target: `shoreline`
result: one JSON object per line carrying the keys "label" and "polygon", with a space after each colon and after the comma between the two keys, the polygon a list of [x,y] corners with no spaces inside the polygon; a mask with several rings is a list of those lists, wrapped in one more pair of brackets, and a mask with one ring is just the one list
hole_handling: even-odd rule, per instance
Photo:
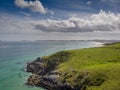
{"label": "shoreline", "polygon": [[[27,79],[27,83],[25,83],[29,86],[35,86],[42,87],[48,90],[79,90],[80,88],[77,89],[72,87],[69,83],[63,83],[60,81],[56,79],[59,79],[60,75],[61,72],[57,71],[46,72],[45,69],[44,60],[41,59],[43,58],[38,57],[37,59],[31,62],[28,62],[25,69],[27,73],[28,72],[32,73],[32,75]],[[100,47],[104,46],[104,43],[100,42],[93,42],[95,43],[95,47]],[[51,77],[51,72],[53,76],[52,77],[54,76],[54,77],[58,76],[58,78],[53,78],[57,80],[52,80],[50,76],[49,78],[50,75]],[[40,73],[35,72],[34,70],[39,68],[40,72]],[[33,82],[37,79],[40,81],[37,82]],[[39,65],[41,67],[35,67]],[[93,47],[88,47],[91,48],[95,48]],[[51,84],[51,82],[53,83],[55,84]],[[47,75],[48,77],[46,77]],[[31,81],[32,79],[32,83]],[[47,83],[44,83],[45,82]]]}
{"label": "shoreline", "polygon": [[[59,64],[54,64],[57,65],[53,68],[50,68],[53,67],[53,64],[50,65],[51,64],[45,64],[49,62],[45,62],[47,61],[50,61],[49,63],[51,62],[52,59],[50,60],[46,57],[45,58],[41,57],[42,58],[38,57],[36,60],[29,63],[27,63],[26,71],[32,73],[32,75],[27,79],[27,83],[26,84],[31,86],[35,86],[42,87],[48,90],[86,90],[86,87],[88,86],[85,86],[91,82],[89,81],[87,75],[88,77],[88,72],[83,72],[85,73],[84,76],[81,76],[85,78],[85,81],[83,82],[82,83],[78,88],[78,86],[74,86],[72,85],[68,82],[64,82],[61,80],[61,76],[62,77],[67,74],[65,73],[60,72],[62,71],[56,70],[56,67],[62,63],[66,62],[67,60],[60,62],[58,60]],[[60,51],[62,52],[58,52],[48,57],[53,57],[57,55],[57,58],[63,57],[64,58],[62,59],[71,57],[72,54],[65,51]],[[106,46],[114,44],[116,44],[119,42],[107,43],[108,44],[104,43],[98,43],[97,41],[98,46],[97,47],[98,48],[100,47],[101,49],[104,45],[106,48]],[[99,84],[100,86],[104,81],[104,80]],[[76,72],[74,69],[72,72]],[[49,67],[48,67],[49,65],[51,66]],[[104,79],[106,77],[105,75]],[[95,47],[91,47],[94,48],[95,48]]]}
{"label": "shoreline", "polygon": [[68,83],[61,83],[63,82],[59,80],[60,78],[61,72],[56,70],[52,70],[48,71],[46,68],[44,63],[45,63],[43,59],[38,57],[36,60],[30,63],[27,63],[26,72],[29,72],[33,74],[27,79],[27,83],[26,84],[31,86],[35,86],[42,87],[48,90],[75,90],[74,88],[68,85],[66,84]]}

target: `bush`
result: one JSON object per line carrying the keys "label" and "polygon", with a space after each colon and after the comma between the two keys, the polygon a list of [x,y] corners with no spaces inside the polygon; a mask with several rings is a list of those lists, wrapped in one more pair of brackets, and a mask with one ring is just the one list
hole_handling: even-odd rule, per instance
{"label": "bush", "polygon": [[63,51],[59,52],[58,52],[48,57],[46,61],[46,71],[50,71],[56,68],[56,66],[57,66],[62,63],[68,60],[69,60],[69,58],[71,55],[71,53]]}

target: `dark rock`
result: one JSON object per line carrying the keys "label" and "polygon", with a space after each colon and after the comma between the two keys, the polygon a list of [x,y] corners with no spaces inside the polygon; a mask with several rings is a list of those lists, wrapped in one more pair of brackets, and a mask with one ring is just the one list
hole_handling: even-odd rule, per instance
{"label": "dark rock", "polygon": [[46,73],[46,66],[44,60],[41,60],[43,59],[38,57],[35,61],[28,63],[27,64],[26,71],[29,72],[30,72],[34,75],[32,75],[27,79],[27,83],[26,83],[27,85],[36,86],[41,86],[47,89],[48,90],[77,90],[73,88],[70,84],[71,83],[65,83],[65,84],[61,81],[60,80],[60,75],[61,75],[60,71],[53,70],[48,72],[48,70]]}
{"label": "dark rock", "polygon": [[30,63],[27,63],[26,71],[29,72],[30,72],[34,74],[44,74],[45,66],[43,62],[40,58],[36,58],[38,59]]}

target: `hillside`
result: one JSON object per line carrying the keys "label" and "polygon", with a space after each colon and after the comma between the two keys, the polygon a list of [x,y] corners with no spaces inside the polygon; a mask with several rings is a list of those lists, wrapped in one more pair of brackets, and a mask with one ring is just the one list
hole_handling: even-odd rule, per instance
{"label": "hillside", "polygon": [[[46,85],[48,89],[49,88],[53,87],[52,88],[51,90],[56,88],[58,86],[63,86],[61,87],[63,88],[58,90],[67,90],[69,89],[74,90],[120,90],[120,48],[120,43],[114,43],[112,44],[107,45],[100,47],[88,48],[73,50],[64,51],[58,52],[52,55],[43,57],[41,58],[42,62],[40,60],[36,60],[37,64],[33,64],[35,63],[35,61],[29,64],[27,68],[29,72],[36,74],[36,78],[33,74],[32,78],[29,78],[28,80],[28,84],[31,85],[42,86]],[[54,83],[52,84],[51,85],[48,81],[52,80],[51,79],[51,77],[53,77],[54,81],[50,81]],[[41,83],[42,81],[46,82],[44,79],[48,78],[47,79],[47,85],[43,83]],[[33,65],[34,69],[32,67],[32,71],[30,71],[31,69],[30,65]],[[38,80],[36,84],[35,79],[39,77],[39,80],[37,79]],[[41,79],[39,76],[43,76],[45,77]],[[41,63],[43,64],[42,69],[39,67],[41,67]],[[41,70],[45,70],[43,71],[45,72],[40,73]],[[68,89],[64,89],[62,89],[67,86]],[[32,72],[37,69],[39,71]],[[58,80],[60,84],[61,83],[62,84],[58,85]],[[54,73],[50,73],[54,71]],[[57,70],[57,74],[55,73]],[[35,66],[38,65],[37,67]],[[57,78],[55,77],[58,76]]]}

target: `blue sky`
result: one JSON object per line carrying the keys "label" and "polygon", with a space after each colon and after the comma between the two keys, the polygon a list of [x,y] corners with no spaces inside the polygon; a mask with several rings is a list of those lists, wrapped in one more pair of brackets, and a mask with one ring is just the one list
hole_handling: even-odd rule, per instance
{"label": "blue sky", "polygon": [[[40,1],[44,7],[49,9],[50,10],[54,12],[57,18],[69,17],[70,16],[66,14],[69,13],[68,14],[72,13],[71,14],[92,13],[96,13],[100,11],[100,9],[104,10],[105,11],[110,11],[115,13],[119,13],[120,11],[120,6],[119,8],[120,2],[119,0],[63,0],[65,1],[57,0],[42,0]],[[20,11],[21,13],[21,11],[24,12],[29,13],[34,16],[34,15],[39,16],[39,15],[44,17],[49,18],[48,15],[43,15],[39,13],[35,13],[34,11],[34,13],[30,10],[26,8],[23,9],[16,6],[15,4],[15,0],[1,0],[0,7],[0,11],[3,12],[14,14],[21,15]],[[25,0],[28,1],[36,1],[34,0]],[[63,14],[64,12],[65,14]],[[60,15],[61,14],[63,15]]]}
{"label": "blue sky", "polygon": [[60,40],[65,40],[63,39],[70,40],[81,40],[86,39],[84,40],[91,39],[116,39],[120,38],[120,10],[119,4],[120,6],[120,0],[62,0],[12,0],[1,0],[0,3],[0,40],[47,40],[51,39]]}

